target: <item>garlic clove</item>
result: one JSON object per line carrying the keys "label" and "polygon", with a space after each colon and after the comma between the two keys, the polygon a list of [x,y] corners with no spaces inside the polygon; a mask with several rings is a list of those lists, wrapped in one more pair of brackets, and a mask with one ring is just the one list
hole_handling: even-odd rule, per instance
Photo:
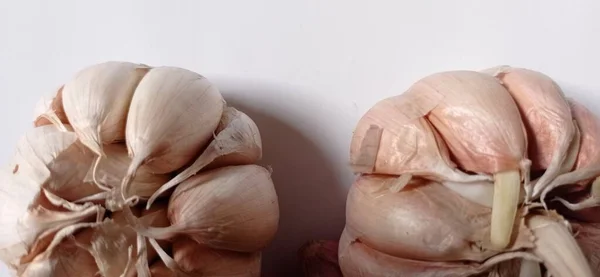
{"label": "garlic clove", "polygon": [[126,136],[127,147],[132,159],[122,183],[122,190],[123,198],[127,199],[129,184],[141,165],[147,165],[152,172],[161,174],[172,172],[179,169],[194,159],[199,152],[205,147],[219,123],[224,107],[224,100],[217,88],[202,76],[194,72],[180,68],[172,67],[156,67],[149,71],[139,84],[133,96],[127,117]]}
{"label": "garlic clove", "polygon": [[[535,186],[541,188],[547,186],[555,177],[570,170],[573,164],[566,165],[569,150],[572,141],[575,137],[576,131],[571,114],[571,110],[562,90],[549,76],[539,72],[522,68],[515,68],[508,66],[501,66],[485,70],[500,80],[500,81],[514,99],[518,107],[527,131],[528,141],[528,156],[532,161],[532,170],[545,170],[541,177],[537,180]],[[564,167],[568,167],[565,172]]]}
{"label": "garlic clove", "polygon": [[164,228],[153,228],[132,219],[132,224],[139,233],[147,237],[159,239],[168,239],[180,235],[185,235],[200,243],[216,249],[247,252],[254,252],[263,249],[273,238],[278,226],[279,216],[278,199],[268,170],[260,166],[254,165],[240,165],[221,168],[197,174],[180,184],[174,191],[169,201],[168,215],[172,226]]}
{"label": "garlic clove", "polygon": [[[490,246],[489,239],[492,210],[468,200],[438,183],[428,180],[415,178],[402,191],[395,193],[380,189],[381,184],[393,178],[388,176],[367,175],[358,177],[350,189],[346,204],[346,227],[360,234],[361,242],[377,251],[398,257],[418,260],[439,261],[484,261],[500,252],[496,249]],[[514,238],[508,249],[514,250],[533,247],[529,240],[529,233],[521,226],[515,223],[519,232],[515,233]]]}
{"label": "garlic clove", "polygon": [[[514,184],[506,185],[514,192],[516,187],[521,185],[522,179],[525,188],[529,188],[529,172],[531,163],[527,158],[527,141],[525,127],[522,122],[518,107],[508,91],[493,76],[475,71],[449,71],[433,74],[425,77],[413,84],[405,94],[414,99],[418,105],[431,105],[431,109],[427,114],[427,118],[439,133],[448,146],[455,161],[461,169],[472,172],[480,172],[494,175],[500,173],[510,171],[518,171],[520,177],[510,179]],[[514,231],[507,226],[513,226],[512,221],[492,225],[492,234],[503,234],[502,237],[506,237]],[[493,243],[495,248],[502,248],[507,247],[507,241],[494,239]],[[504,203],[496,203],[493,208],[508,205],[517,205],[518,201],[511,201]],[[510,212],[517,211],[516,207],[506,207],[496,212]],[[516,215],[505,215],[498,218],[511,219]],[[495,192],[505,189],[495,187]]]}
{"label": "garlic clove", "polygon": [[536,238],[535,247],[531,250],[533,254],[543,260],[545,266],[552,276],[559,277],[575,276],[588,277],[595,276],[584,254],[568,229],[560,222],[546,215],[531,215],[526,219],[527,224],[531,229]]}
{"label": "garlic clove", "polygon": [[350,155],[353,171],[357,173],[372,173],[398,175],[407,174],[422,176],[436,180],[444,180],[458,182],[469,182],[487,180],[491,180],[490,176],[480,175],[469,175],[457,169],[450,159],[447,147],[437,132],[424,117],[426,113],[423,113],[412,95],[403,94],[382,100],[372,107],[359,121],[354,131],[351,144]]}
{"label": "garlic clove", "polygon": [[[495,276],[491,274],[500,272],[504,274],[513,272],[515,267],[515,263],[514,259],[527,254],[513,253],[499,255],[492,258],[483,264],[463,261],[455,262],[431,261],[425,261],[414,259],[397,257],[375,250],[362,242],[362,238],[358,238],[355,232],[345,229],[341,236],[339,244],[339,263],[344,277],[355,277],[370,276],[375,277],[398,276],[431,277],[435,276],[454,277],[477,276]],[[501,276],[514,276],[514,274],[509,275],[498,275]]]}
{"label": "garlic clove", "polygon": [[596,177],[600,176],[600,149],[598,145],[600,138],[600,119],[593,113],[583,105],[569,98],[569,102],[573,116],[576,121],[581,137],[580,146],[573,171],[560,175],[545,187],[534,190],[534,196],[539,195],[543,202],[549,192],[561,186],[573,184],[578,184],[584,186],[590,183]]}
{"label": "garlic clove", "polygon": [[321,276],[326,277],[341,277],[343,276],[339,266],[338,257],[338,250],[339,246],[338,242],[334,241],[318,240],[320,241],[310,241],[304,244],[299,250],[299,254],[303,275],[307,277],[317,277]]}
{"label": "garlic clove", "polygon": [[66,115],[82,143],[99,156],[103,156],[102,145],[122,141],[125,137],[125,125],[130,103],[135,89],[140,81],[150,68],[144,65],[127,62],[111,61],[89,66],[78,72],[71,81],[65,83],[62,93],[64,111]]}
{"label": "garlic clove", "polygon": [[217,168],[225,166],[251,164],[257,162],[262,156],[262,142],[258,128],[252,119],[245,114],[231,107],[226,107],[218,127],[216,136],[195,162],[158,189],[150,198],[147,203],[147,209],[151,206],[155,199],[165,192],[192,176],[204,168]]}
{"label": "garlic clove", "polygon": [[213,249],[204,245],[201,245],[190,239],[182,237],[173,242],[173,257],[180,269],[187,273],[199,276],[251,276],[260,277],[261,271],[261,252],[247,253],[223,250]]}

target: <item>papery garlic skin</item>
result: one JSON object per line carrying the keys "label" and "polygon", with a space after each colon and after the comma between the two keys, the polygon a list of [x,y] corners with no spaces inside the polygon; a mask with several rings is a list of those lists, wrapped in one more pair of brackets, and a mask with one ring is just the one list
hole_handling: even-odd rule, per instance
{"label": "papery garlic skin", "polygon": [[[350,156],[354,172],[361,173],[394,174],[392,175],[411,174],[417,176],[423,176],[438,181],[469,182],[491,180],[491,176],[481,175],[470,175],[460,171],[450,159],[448,149],[445,142],[441,139],[440,135],[424,117],[426,113],[426,107],[421,107],[417,99],[408,94],[404,94],[387,98],[375,104],[358,122],[353,134],[350,152]],[[373,132],[380,128],[379,135]],[[374,141],[370,144],[371,135]]]}
{"label": "papery garlic skin", "polygon": [[124,140],[125,136],[125,125],[130,104],[135,88],[149,68],[148,66],[128,62],[110,61],[90,66],[78,72],[73,79],[64,85],[62,92],[64,110],[68,119],[81,141],[85,145],[98,155],[103,156],[102,145]]}
{"label": "papery garlic skin", "polygon": [[14,264],[14,259],[20,257],[28,252],[36,240],[41,236],[47,235],[63,227],[100,216],[105,211],[100,207],[84,206],[72,211],[66,210],[62,211],[52,210],[36,204],[42,196],[43,188],[52,177],[52,172],[47,165],[71,147],[77,139],[74,133],[60,131],[57,126],[47,125],[31,129],[19,140],[16,153],[8,167],[0,169],[1,188],[4,193],[1,193],[0,222],[3,232],[0,236],[0,258],[10,264]]}

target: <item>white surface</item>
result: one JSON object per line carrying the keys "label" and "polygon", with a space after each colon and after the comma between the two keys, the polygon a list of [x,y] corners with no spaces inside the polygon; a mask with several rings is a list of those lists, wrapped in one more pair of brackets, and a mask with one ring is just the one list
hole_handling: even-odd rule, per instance
{"label": "white surface", "polygon": [[2,95],[0,125],[3,129],[0,157],[5,162],[13,151],[16,140],[30,126],[34,104],[42,94],[49,94],[76,71],[87,65],[108,60],[126,60],[155,65],[174,65],[197,71],[215,82],[229,100],[254,117],[262,131],[265,145],[264,163],[272,164],[281,206],[281,226],[275,242],[265,254],[264,276],[294,276],[297,249],[308,239],[337,238],[343,225],[346,190],[353,178],[348,168],[348,146],[354,125],[361,115],[379,99],[399,93],[417,79],[435,71],[454,69],[479,69],[500,64],[509,64],[539,70],[553,77],[570,96],[584,102],[595,111],[600,107],[600,83],[598,79],[600,19],[597,14],[600,2],[596,1],[520,1],[406,1],[333,1],[172,1],[73,1],[38,1],[0,1],[0,91]]}

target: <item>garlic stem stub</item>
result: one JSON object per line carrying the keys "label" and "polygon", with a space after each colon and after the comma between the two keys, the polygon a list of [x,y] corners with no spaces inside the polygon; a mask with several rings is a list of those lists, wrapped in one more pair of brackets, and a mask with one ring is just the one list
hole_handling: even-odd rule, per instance
{"label": "garlic stem stub", "polygon": [[494,192],[493,205],[491,217],[491,226],[490,241],[493,247],[500,249],[506,248],[509,244],[513,233],[512,233],[518,207],[521,188],[520,176],[518,171],[508,171],[495,174]]}

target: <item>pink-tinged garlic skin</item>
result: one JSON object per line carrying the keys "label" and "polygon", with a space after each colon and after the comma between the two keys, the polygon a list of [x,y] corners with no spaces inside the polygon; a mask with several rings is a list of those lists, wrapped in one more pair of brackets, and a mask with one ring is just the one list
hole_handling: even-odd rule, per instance
{"label": "pink-tinged garlic skin", "polygon": [[[483,180],[490,177],[469,175],[457,169],[455,164],[450,160],[448,148],[438,133],[424,117],[427,107],[416,107],[415,99],[408,94],[403,94],[382,100],[372,107],[360,120],[355,129],[351,143],[350,156],[355,172],[397,175],[408,173],[437,180],[449,180],[459,182],[467,182],[477,180]],[[381,136],[378,147],[371,151],[376,151],[373,165],[360,160],[367,150],[362,149],[363,142],[373,126],[381,129]]]}
{"label": "pink-tinged garlic skin", "polygon": [[[548,170],[554,156],[559,155],[564,156],[575,130],[569,105],[560,87],[549,77],[539,72],[522,68],[500,67],[496,75],[502,82],[517,104],[527,131],[528,147],[528,154],[532,162],[532,170]],[[562,154],[556,151],[562,147]]]}
{"label": "pink-tinged garlic skin", "polygon": [[506,259],[499,259],[493,263],[485,265],[475,263],[461,262],[442,262],[420,261],[415,259],[395,257],[376,250],[370,247],[361,241],[349,230],[345,229],[341,236],[339,248],[339,260],[342,273],[346,277],[401,277],[405,276],[418,277],[445,277],[492,276],[515,276],[515,268],[518,273],[518,265]]}
{"label": "pink-tinged garlic skin", "polygon": [[[599,164],[600,162],[600,119],[593,113],[583,105],[573,100],[568,99],[573,116],[577,123],[581,134],[581,140],[579,153],[575,165],[575,170],[584,168]],[[585,184],[592,179],[588,179],[586,180],[581,180],[578,184]]]}
{"label": "pink-tinged garlic skin", "polygon": [[491,174],[504,171],[520,169],[520,164],[526,156],[527,144],[525,128],[522,122],[517,105],[508,92],[494,77],[483,73],[472,71],[450,71],[430,75],[416,82],[406,93],[413,94],[416,100],[429,102],[428,104],[414,103],[419,106],[428,105],[432,108],[427,117],[443,138],[460,168],[468,171]]}
{"label": "pink-tinged garlic skin", "polygon": [[[373,176],[360,176],[349,191],[346,210],[346,228],[355,232],[362,243],[381,252],[398,257],[431,261],[455,261],[460,260],[483,261],[499,252],[486,247],[489,241],[491,209],[469,201],[440,184],[430,181],[415,179],[402,191],[395,193],[382,188],[392,177]],[[509,248],[514,249],[531,246],[525,232],[518,232],[518,236]]]}

